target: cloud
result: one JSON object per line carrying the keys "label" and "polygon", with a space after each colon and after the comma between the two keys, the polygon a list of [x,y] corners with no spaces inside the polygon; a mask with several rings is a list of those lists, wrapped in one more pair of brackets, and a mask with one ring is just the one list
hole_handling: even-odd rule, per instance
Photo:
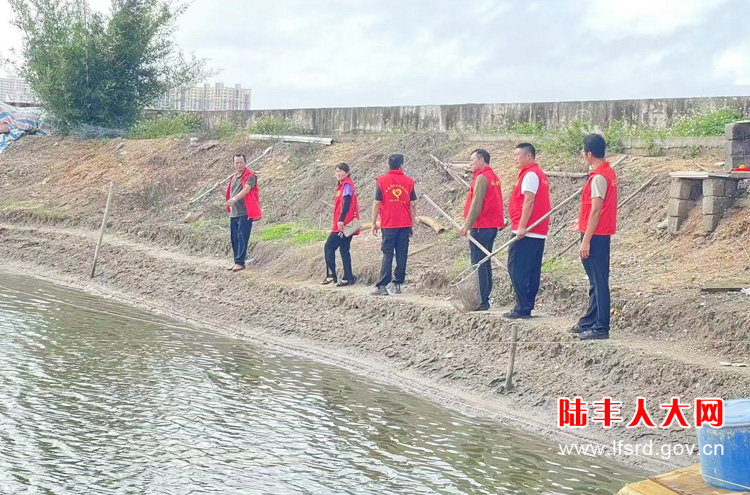
{"label": "cloud", "polygon": [[647,36],[670,34],[680,29],[689,28],[705,21],[714,10],[726,4],[728,0],[587,0],[584,18],[584,26],[603,37],[609,38],[638,35]]}
{"label": "cloud", "polygon": [[715,73],[718,77],[732,80],[733,84],[740,86],[750,86],[750,43],[744,43],[740,45],[724,51],[717,59],[714,66]]}

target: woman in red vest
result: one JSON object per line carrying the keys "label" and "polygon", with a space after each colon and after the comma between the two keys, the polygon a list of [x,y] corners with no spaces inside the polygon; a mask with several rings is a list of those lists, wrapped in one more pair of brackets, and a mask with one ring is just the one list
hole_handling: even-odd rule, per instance
{"label": "woman in red vest", "polygon": [[[244,270],[249,239],[252,228],[253,222],[260,220],[262,215],[259,203],[259,195],[256,175],[246,167],[245,154],[237,153],[234,157],[234,163],[236,174],[231,177],[225,195],[225,205],[230,217],[230,232],[234,258],[234,265],[228,269],[234,272]],[[217,183],[215,187],[218,191],[221,183]]]}
{"label": "woman in red vest", "polygon": [[[347,237],[344,233],[344,226],[350,224],[355,218],[359,219],[359,209],[356,189],[350,177],[350,166],[345,163],[340,163],[336,166],[335,175],[339,183],[334,198],[333,226],[325,245],[324,250],[327,273],[322,285],[334,283],[339,287],[352,285],[354,281],[351,264],[350,247],[351,241],[354,235],[358,235],[359,231],[354,232]],[[343,280],[338,281],[335,264],[335,253],[339,248],[344,270]]]}

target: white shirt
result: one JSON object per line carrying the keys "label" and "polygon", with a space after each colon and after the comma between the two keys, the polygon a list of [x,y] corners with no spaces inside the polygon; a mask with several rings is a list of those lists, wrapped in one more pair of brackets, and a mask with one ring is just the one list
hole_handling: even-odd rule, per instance
{"label": "white shirt", "polygon": [[[539,179],[538,175],[534,172],[528,172],[524,177],[521,186],[521,193],[530,192],[536,195],[538,191],[539,185]],[[527,232],[525,237],[545,239],[548,236],[529,232]],[[517,233],[514,229],[511,233],[515,234]]]}

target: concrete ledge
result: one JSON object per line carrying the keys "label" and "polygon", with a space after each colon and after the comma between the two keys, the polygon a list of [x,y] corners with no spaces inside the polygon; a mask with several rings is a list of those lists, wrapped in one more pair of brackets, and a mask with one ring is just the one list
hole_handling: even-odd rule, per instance
{"label": "concrete ledge", "polygon": [[694,205],[694,203],[688,199],[677,199],[671,198],[669,201],[668,215],[671,217],[677,217],[681,219],[687,218],[690,211]]}

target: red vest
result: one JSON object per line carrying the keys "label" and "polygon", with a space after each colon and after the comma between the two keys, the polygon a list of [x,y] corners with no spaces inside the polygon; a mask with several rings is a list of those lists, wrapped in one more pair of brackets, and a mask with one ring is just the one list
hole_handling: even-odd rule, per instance
{"label": "red vest", "polygon": [[474,172],[470,190],[465,203],[464,212],[464,220],[468,215],[470,210],[474,192],[474,188],[476,180],[479,175],[483,175],[486,179],[488,183],[488,187],[479,216],[474,223],[472,228],[505,228],[505,221],[503,211],[503,202],[501,188],[501,181],[490,167],[487,166],[481,170]]}
{"label": "red vest", "polygon": [[[355,186],[349,177],[346,177],[339,185],[335,194],[334,199],[333,225],[332,230],[333,233],[339,233],[338,223],[343,207],[343,190],[345,185],[348,184],[352,187],[352,193],[350,207],[342,223],[347,224],[355,218],[360,219],[359,212],[358,201]],[[354,235],[360,234],[358,230]]]}
{"label": "red vest", "polygon": [[411,198],[412,191],[414,190],[414,179],[405,175],[402,169],[389,170],[388,174],[378,177],[376,180],[381,192],[382,198],[380,208],[380,214],[381,228],[397,228],[412,227],[412,222],[410,210]]}
{"label": "red vest", "polygon": [[593,235],[614,235],[616,230],[618,195],[617,188],[618,187],[616,174],[608,162],[604,162],[591,172],[587,183],[583,190],[581,202],[581,209],[579,219],[579,232],[584,233],[586,231],[592,207],[591,190],[591,182],[594,176],[601,175],[607,180],[607,188],[599,221]]}
{"label": "red vest", "polygon": [[[260,220],[262,216],[261,209],[259,203],[259,196],[258,185],[256,181],[256,186],[250,190],[250,191],[243,199],[248,215],[248,219],[253,220]],[[249,178],[254,175],[248,168],[245,168],[241,181],[242,188],[244,188]],[[226,193],[226,199],[229,200],[231,193],[232,183],[236,176],[232,174]],[[231,212],[231,208],[227,208],[227,212]]]}
{"label": "red vest", "polygon": [[[519,174],[518,180],[511,194],[508,209],[512,230],[517,232],[522,215],[523,205],[525,198],[521,187],[525,176],[529,173],[535,173],[539,179],[539,187],[535,196],[534,204],[531,215],[527,223],[527,227],[531,225],[552,209],[551,208],[548,179],[537,163],[533,163],[523,168]],[[528,232],[541,235],[547,235],[549,230],[549,217],[536,227]]]}

